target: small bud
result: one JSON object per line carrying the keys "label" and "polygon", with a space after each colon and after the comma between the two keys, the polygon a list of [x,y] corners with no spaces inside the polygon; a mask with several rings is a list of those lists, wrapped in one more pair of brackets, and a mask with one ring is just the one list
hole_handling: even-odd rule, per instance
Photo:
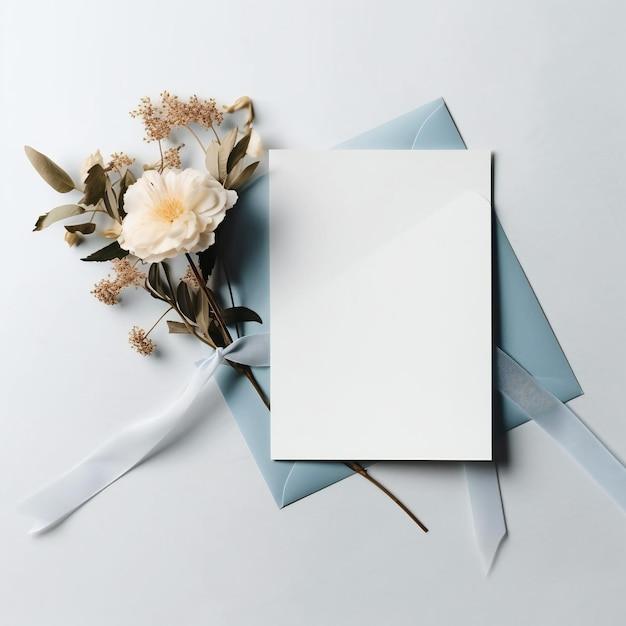
{"label": "small bud", "polygon": [[82,235],[78,232],[65,232],[64,238],[67,243],[71,247],[75,245],[79,245],[82,239]]}
{"label": "small bud", "polygon": [[246,152],[247,155],[251,157],[260,159],[263,155],[264,150],[260,135],[254,128],[251,128],[250,140]]}

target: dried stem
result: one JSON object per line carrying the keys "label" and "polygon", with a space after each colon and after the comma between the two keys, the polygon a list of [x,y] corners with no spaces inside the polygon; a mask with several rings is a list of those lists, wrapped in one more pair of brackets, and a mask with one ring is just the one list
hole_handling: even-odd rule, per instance
{"label": "dried stem", "polygon": [[174,307],[170,306],[157,320],[153,325],[145,334],[146,338],[150,334],[159,323],[170,311],[174,309]]}
{"label": "dried stem", "polygon": [[344,462],[348,467],[368,480],[384,493],[406,513],[424,532],[428,532],[428,529],[400,500],[378,481],[369,474],[365,468],[358,463],[354,462]]}
{"label": "dried stem", "polygon": [[186,253],[186,257],[197,281],[200,287],[207,297],[209,305],[213,312],[225,342],[228,345],[233,342],[232,338],[221,315],[219,305],[215,299],[213,292],[208,288],[204,279],[197,268],[190,254]]}
{"label": "dried stem", "polygon": [[[214,318],[217,322],[225,344],[228,345],[233,342],[232,338],[222,317],[219,306],[215,299],[213,292],[207,286],[205,281],[196,266],[190,254],[186,252],[186,257],[200,287],[208,298],[209,305],[213,312]],[[254,376],[249,366],[239,364],[227,360],[230,365],[237,371],[243,374],[248,379],[268,410],[270,410],[270,403],[263,390]]]}
{"label": "dried stem", "polygon": [[198,143],[200,146],[204,154],[206,154],[206,149],[198,136],[189,125],[188,125],[183,126],[189,131]]}

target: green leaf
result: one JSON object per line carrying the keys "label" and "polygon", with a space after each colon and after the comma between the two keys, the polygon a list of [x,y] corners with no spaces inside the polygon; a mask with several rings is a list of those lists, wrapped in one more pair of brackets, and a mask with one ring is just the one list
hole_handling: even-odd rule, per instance
{"label": "green leaf", "polygon": [[231,188],[232,183],[240,176],[243,171],[244,167],[244,159],[241,159],[232,169],[229,174],[228,174],[224,183],[224,187],[228,189]]}
{"label": "green leaf", "polygon": [[189,327],[185,324],[177,321],[167,320],[168,329],[170,334],[193,334]]}
{"label": "green leaf", "polygon": [[32,165],[44,180],[57,191],[61,193],[66,193],[75,189],[74,183],[70,176],[50,159],[46,156],[29,146],[25,146],[25,152]]}
{"label": "green leaf", "polygon": [[[205,281],[206,282],[210,276],[215,266],[219,255],[220,243],[220,230],[217,231],[215,243],[205,250],[198,253],[197,254],[200,271]],[[225,218],[228,219],[228,214]]]}
{"label": "green leaf", "polygon": [[171,294],[166,286],[161,279],[160,274],[160,263],[151,263],[149,270],[146,285],[151,292],[156,298],[171,302]]}
{"label": "green leaf", "polygon": [[228,159],[233,148],[236,140],[238,129],[234,128],[231,132],[226,135],[222,141],[219,150],[218,158],[219,172],[219,176],[218,180],[223,183],[225,181],[227,174],[227,167]]}
{"label": "green leaf", "polygon": [[224,339],[220,330],[215,320],[211,319],[209,324],[208,331],[208,335],[215,345],[222,348],[226,346]]}
{"label": "green leaf", "polygon": [[106,210],[110,217],[114,219],[119,222],[120,221],[118,205],[117,198],[112,188],[111,181],[107,175],[105,178],[105,186],[103,198]]}
{"label": "green leaf", "polygon": [[197,295],[196,302],[196,322],[201,330],[208,335],[208,331],[210,322],[209,309],[209,303],[206,295],[203,290],[200,290]]}
{"label": "green leaf", "polygon": [[125,217],[126,213],[124,210],[124,203],[125,195],[129,187],[134,184],[137,180],[131,171],[127,169],[123,177],[120,182],[120,191],[119,195],[118,204],[119,214],[122,219]]}
{"label": "green leaf", "polygon": [[106,184],[107,176],[103,168],[98,164],[96,164],[90,168],[85,184],[85,194],[80,203],[90,206],[95,206],[100,200],[104,198],[106,191]]}
{"label": "green leaf", "polygon": [[49,212],[39,217],[33,230],[38,231],[57,221],[70,217],[84,213],[86,211],[83,207],[73,204],[58,206]]}
{"label": "green leaf", "polygon": [[223,309],[222,314],[223,320],[227,325],[231,325],[242,322],[255,322],[262,323],[262,320],[256,312],[246,307],[240,306]]}
{"label": "green leaf", "polygon": [[71,233],[79,232],[83,234],[90,234],[94,232],[96,227],[95,223],[91,222],[87,223],[73,225],[65,225],[66,230]]}
{"label": "green leaf", "polygon": [[227,173],[230,173],[235,165],[245,156],[250,141],[251,133],[250,129],[244,136],[236,145],[230,153],[227,162]]}
{"label": "green leaf", "polygon": [[160,264],[164,271],[166,279],[167,284],[169,288],[170,295],[173,297],[173,294],[177,291],[174,287],[174,282],[173,282],[168,262],[162,261],[161,260]]}
{"label": "green leaf", "polygon": [[194,297],[190,292],[186,283],[181,281],[178,286],[176,294],[176,299],[180,310],[190,321],[195,322],[196,317]]}
{"label": "green leaf", "polygon": [[100,262],[118,258],[119,259],[123,258],[129,254],[129,251],[122,249],[117,241],[112,243],[82,259],[84,261],[95,261]]}
{"label": "green leaf", "polygon": [[205,164],[208,171],[217,181],[219,178],[219,157],[220,145],[214,140],[209,146],[206,152],[205,160]]}
{"label": "green leaf", "polygon": [[247,166],[243,171],[238,177],[237,179],[232,182],[232,184],[227,185],[227,188],[237,190],[244,186],[250,179],[260,162],[257,161]]}

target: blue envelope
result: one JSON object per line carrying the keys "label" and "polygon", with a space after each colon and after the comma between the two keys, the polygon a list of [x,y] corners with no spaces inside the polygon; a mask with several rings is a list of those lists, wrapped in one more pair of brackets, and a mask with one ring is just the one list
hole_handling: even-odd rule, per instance
{"label": "blue envelope", "polygon": [[[582,391],[501,226],[496,220],[494,231],[494,335],[496,344],[563,402],[581,395]],[[270,459],[270,415],[247,380],[228,368],[221,368],[216,375],[217,381],[232,412],[278,505],[282,507],[353,474],[342,462],[274,461]],[[222,240],[224,259],[234,291],[236,304],[252,308],[263,318],[263,326],[248,323],[243,330],[244,334],[270,330],[269,273],[269,183],[267,174],[249,185],[241,194],[237,204],[223,225]],[[341,144],[338,149],[465,149],[465,145],[443,100],[439,99]],[[515,404],[499,394],[494,417],[494,432],[512,428],[526,421],[529,417]],[[266,369],[257,369],[255,375],[270,397],[270,372]]]}

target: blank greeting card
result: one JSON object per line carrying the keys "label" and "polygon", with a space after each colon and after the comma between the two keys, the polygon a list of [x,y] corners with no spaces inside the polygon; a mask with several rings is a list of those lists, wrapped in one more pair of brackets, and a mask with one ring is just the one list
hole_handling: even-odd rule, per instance
{"label": "blank greeting card", "polygon": [[270,152],[272,371],[271,447],[273,459],[338,460],[491,460],[492,387],[491,228],[491,154],[486,151],[323,151],[283,150]]}

